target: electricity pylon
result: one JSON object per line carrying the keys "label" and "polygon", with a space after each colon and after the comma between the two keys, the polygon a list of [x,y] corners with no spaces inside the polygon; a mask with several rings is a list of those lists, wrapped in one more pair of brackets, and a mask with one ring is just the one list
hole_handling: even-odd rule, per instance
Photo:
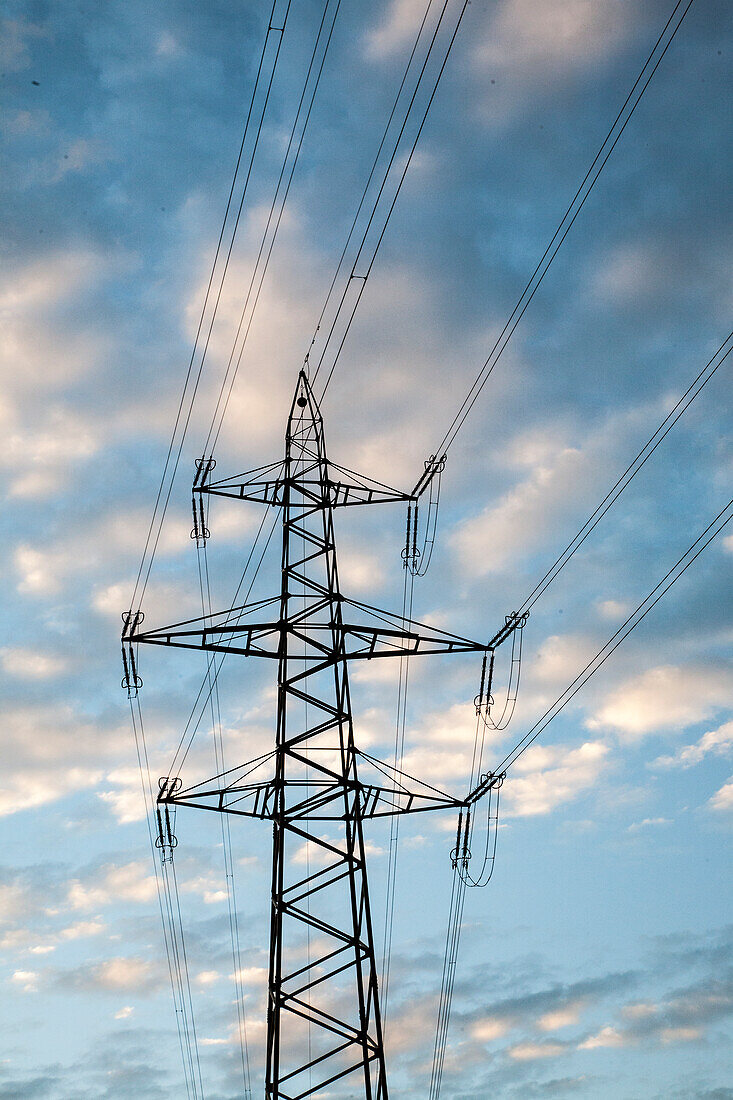
{"label": "electricity pylon", "polygon": [[[282,520],[281,590],[277,597],[155,630],[141,631],[141,616],[128,615],[122,641],[126,667],[135,682],[134,646],[144,643],[258,657],[276,662],[278,690],[275,751],[184,790],[177,776],[161,780],[158,802],[168,822],[168,807],[188,806],[273,821],[273,840],[265,1098],[269,1100],[295,1100],[315,1096],[341,1080],[351,1096],[387,1100],[388,1093],[363,828],[366,819],[449,808],[464,810],[504,778],[488,772],[469,796],[459,800],[362,753],[355,744],[349,686],[348,663],[409,655],[490,652],[516,628],[520,617],[512,615],[489,643],[478,643],[348,599],[339,588],[333,518],[334,508],[391,502],[415,502],[436,470],[434,460],[411,493],[402,493],[331,463],[327,458],[321,414],[305,373],[300,373],[287,424],[284,460],[235,478],[210,482],[211,462],[200,462],[194,484],[195,534],[205,538],[203,495],[232,497],[280,508]],[[163,832],[161,844],[172,842]]]}

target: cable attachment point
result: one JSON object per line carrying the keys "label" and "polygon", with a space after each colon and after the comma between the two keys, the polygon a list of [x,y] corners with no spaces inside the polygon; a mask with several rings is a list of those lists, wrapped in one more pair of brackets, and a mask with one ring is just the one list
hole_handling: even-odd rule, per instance
{"label": "cable attachment point", "polygon": [[196,469],[192,489],[193,494],[192,501],[193,527],[190,534],[191,539],[195,540],[197,547],[203,547],[210,536],[210,532],[206,525],[206,520],[202,493],[205,489],[207,481],[217,462],[211,457],[207,458],[196,459]]}
{"label": "cable attachment point", "polygon": [[[494,702],[491,692],[493,677],[495,654],[494,649],[485,651],[483,658],[479,693],[474,697],[474,704],[477,717],[482,714],[486,715]],[[487,666],[487,657],[488,659],[488,669]]]}
{"label": "cable attachment point", "polygon": [[465,820],[463,808],[459,813],[457,830],[456,845],[450,854],[452,868],[467,870],[469,862],[471,858],[471,852],[469,846],[469,839],[471,820],[471,813],[470,809],[466,809]]}
{"label": "cable attachment point", "polygon": [[137,670],[135,652],[132,639],[144,618],[142,611],[135,612],[131,610],[122,614],[123,627],[122,638],[122,657],[124,674],[121,683],[122,688],[127,691],[128,699],[137,696],[139,688],[144,684]]}
{"label": "cable attachment point", "polygon": [[174,832],[175,818],[175,803],[170,811],[169,803],[182,784],[179,777],[160,777],[159,782],[159,792],[157,800],[156,813],[158,832],[155,845],[161,852],[162,862],[173,862],[173,850],[179,844]]}
{"label": "cable attachment point", "polygon": [[407,512],[406,533],[405,545],[401,553],[403,568],[408,569],[415,575],[418,571],[421,552],[417,547],[418,505],[409,503]]}

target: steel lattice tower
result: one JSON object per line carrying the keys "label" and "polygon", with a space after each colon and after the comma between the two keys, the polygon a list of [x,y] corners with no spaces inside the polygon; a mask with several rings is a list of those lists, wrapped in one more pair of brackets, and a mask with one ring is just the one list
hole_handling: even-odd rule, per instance
{"label": "steel lattice tower", "polygon": [[[489,643],[474,642],[347,599],[339,587],[333,517],[334,507],[416,500],[431,475],[431,465],[412,493],[403,493],[339,467],[328,461],[321,414],[305,374],[300,373],[288,420],[284,460],[235,478],[210,483],[211,463],[200,463],[194,483],[194,514],[198,537],[205,536],[203,495],[225,496],[279,507],[282,518],[282,576],[280,595],[202,619],[142,632],[140,616],[127,616],[122,653],[135,676],[134,651],[139,642],[266,658],[277,663],[278,689],[275,751],[185,790],[176,776],[160,781],[159,807],[184,805],[273,821],[270,945],[265,1100],[303,1100],[341,1080],[351,1096],[387,1100],[388,1094],[363,830],[364,819],[439,809],[465,809],[504,778],[487,773],[476,790],[463,801],[412,779],[362,752],[355,745],[348,677],[349,661],[419,654],[492,651],[518,625],[514,615]],[[310,949],[304,961],[303,943],[308,938]]]}

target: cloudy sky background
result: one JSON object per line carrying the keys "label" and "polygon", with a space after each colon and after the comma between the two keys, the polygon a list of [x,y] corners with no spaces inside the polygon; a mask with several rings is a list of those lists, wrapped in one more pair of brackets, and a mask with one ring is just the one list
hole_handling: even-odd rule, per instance
{"label": "cloudy sky background", "polygon": [[[8,2],[1,40],[3,97],[2,428],[6,527],[0,938],[3,986],[0,1097],[155,1099],[182,1095],[181,1068],[118,645],[188,361],[265,29],[263,4]],[[730,1099],[733,991],[729,843],[733,810],[730,592],[733,534],[713,543],[517,766],[506,783],[496,872],[489,889],[468,894],[444,1096]],[[415,614],[468,636],[485,637],[520,603],[730,331],[730,5],[697,0],[449,456],[434,564],[416,588]],[[671,10],[671,0],[475,0],[470,6],[323,407],[332,458],[392,484],[411,487],[480,367]],[[216,455],[223,475],[279,456],[287,405],[423,11],[419,0],[366,4],[343,0],[320,88]],[[521,700],[495,759],[527,730],[730,498],[730,367],[723,366],[534,610],[527,629]],[[189,536],[189,480],[209,424],[323,7],[295,0],[199,396],[144,605],[150,626],[198,613],[196,560]],[[403,829],[388,1035],[395,1097],[425,1096],[448,904],[453,819]],[[178,814],[178,868],[208,1098],[240,1096],[221,849],[215,822]],[[459,793],[465,785],[479,667],[461,658],[411,670],[406,767]],[[247,822],[233,828],[255,1086],[261,1081],[269,831]],[[404,513],[397,507],[339,519],[341,585],[354,598],[398,609]],[[200,655],[169,655],[143,652],[144,703],[154,774],[164,774],[203,673]],[[273,689],[264,672],[231,663],[221,680],[228,759],[249,757],[272,740]],[[213,604],[227,606],[261,516],[257,507],[211,509]],[[396,702],[395,681],[363,673],[353,681],[358,740],[387,755]],[[386,836],[373,830],[374,910],[382,914]],[[188,762],[193,777],[213,774],[213,751],[204,729]],[[277,590],[275,562],[266,565],[254,596]]]}

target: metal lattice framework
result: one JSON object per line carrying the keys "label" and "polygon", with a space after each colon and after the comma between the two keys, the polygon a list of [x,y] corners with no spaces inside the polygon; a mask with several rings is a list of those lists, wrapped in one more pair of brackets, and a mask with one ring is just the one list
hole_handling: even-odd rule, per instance
{"label": "metal lattice framework", "polygon": [[[128,616],[122,641],[128,676],[137,677],[133,648],[142,643],[259,657],[278,662],[276,743],[273,752],[187,789],[176,776],[162,781],[158,802],[163,807],[189,806],[269,820],[273,823],[270,948],[265,1100],[303,1100],[342,1081],[350,1096],[387,1100],[387,1084],[363,828],[365,819],[449,808],[463,810],[504,779],[489,772],[466,798],[458,799],[401,773],[355,747],[348,669],[350,661],[423,654],[489,653],[516,628],[520,617],[512,615],[489,643],[474,642],[347,599],[339,590],[333,508],[400,501],[413,503],[430,478],[424,475],[412,493],[399,492],[331,463],[327,458],[321,414],[304,372],[300,373],[288,421],[284,460],[237,478],[209,482],[213,463],[200,464],[195,483],[194,521],[205,535],[202,495],[233,497],[279,507],[282,515],[282,583],[278,597],[155,630],[142,631],[140,616]],[[302,946],[307,937],[310,948],[304,961]]]}

